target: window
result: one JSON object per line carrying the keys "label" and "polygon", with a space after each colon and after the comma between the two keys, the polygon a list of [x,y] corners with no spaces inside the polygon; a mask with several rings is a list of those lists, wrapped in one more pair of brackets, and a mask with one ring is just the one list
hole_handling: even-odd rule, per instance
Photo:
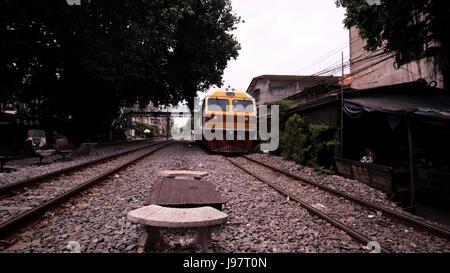
{"label": "window", "polygon": [[254,108],[253,101],[249,100],[233,100],[233,111],[236,112],[253,112],[254,110]]}
{"label": "window", "polygon": [[227,110],[228,104],[228,100],[224,99],[217,99],[211,98],[209,99],[208,100],[208,110],[211,111],[219,111],[226,112]]}
{"label": "window", "polygon": [[255,91],[254,89],[253,96],[256,102],[259,102],[260,98],[260,89],[256,89]]}

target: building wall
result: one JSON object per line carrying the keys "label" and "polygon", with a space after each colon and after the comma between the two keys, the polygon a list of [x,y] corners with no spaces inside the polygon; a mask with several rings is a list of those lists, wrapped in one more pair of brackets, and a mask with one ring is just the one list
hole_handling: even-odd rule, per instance
{"label": "building wall", "polygon": [[254,87],[247,92],[255,99],[257,105],[270,104],[280,100],[284,99],[297,93],[307,88],[320,84],[324,80],[320,78],[312,79],[307,78],[299,80],[276,80],[268,78],[262,78],[256,80]]}
{"label": "building wall", "polygon": [[248,94],[254,98],[257,105],[265,104],[269,99],[269,97],[266,91],[268,88],[268,80],[266,79],[260,79],[262,80],[257,80],[257,81],[254,87],[250,90],[248,90]]}
{"label": "building wall", "polygon": [[303,110],[297,113],[301,114],[306,122],[317,124],[323,124],[328,126],[332,129],[338,129],[340,126],[340,119],[339,121],[340,113],[340,106],[338,101],[326,104],[312,108]]}
{"label": "building wall", "polygon": [[394,57],[387,54],[380,55],[381,51],[375,52],[368,52],[363,49],[366,43],[360,36],[356,28],[350,28],[350,52],[351,72],[353,81],[351,87],[357,89],[363,89],[395,84],[415,81],[422,78],[428,82],[435,81],[438,83],[437,87],[443,88],[443,76],[439,73],[435,73],[433,66],[427,59],[423,59],[417,62],[412,62],[404,65],[397,69],[394,66],[395,61]]}

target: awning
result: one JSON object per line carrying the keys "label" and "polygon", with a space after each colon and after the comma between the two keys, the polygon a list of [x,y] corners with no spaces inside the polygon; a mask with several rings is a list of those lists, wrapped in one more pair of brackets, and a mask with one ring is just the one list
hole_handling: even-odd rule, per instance
{"label": "awning", "polygon": [[344,111],[349,117],[358,118],[365,112],[373,112],[377,111],[397,115],[406,115],[411,114],[441,118],[450,119],[450,95],[432,93],[414,94],[379,94],[361,95],[352,98],[344,99]]}

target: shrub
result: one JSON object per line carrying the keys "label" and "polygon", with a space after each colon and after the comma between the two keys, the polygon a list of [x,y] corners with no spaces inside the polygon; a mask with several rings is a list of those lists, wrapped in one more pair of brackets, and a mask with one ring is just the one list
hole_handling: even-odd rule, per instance
{"label": "shrub", "polygon": [[324,173],[332,173],[334,150],[336,143],[333,138],[332,131],[329,130],[329,127],[323,124],[312,124],[306,125],[302,117],[297,114],[293,114],[287,121],[285,125],[285,129],[282,134],[280,147],[281,151],[281,155],[287,159],[295,161],[302,164],[311,166],[318,171]]}
{"label": "shrub", "polygon": [[328,133],[330,132],[329,127],[323,124],[310,124],[308,128],[309,130],[309,138],[310,144],[308,148],[308,153],[310,157],[308,164],[312,166],[317,170],[321,172],[332,172],[333,160],[334,154],[334,150],[336,142],[331,135],[330,137]]}
{"label": "shrub", "polygon": [[280,131],[284,131],[284,127],[287,121],[289,110],[295,105],[295,101],[289,100],[281,100],[277,102],[276,101],[276,105],[279,105],[279,112],[280,116],[279,117],[280,127]]}
{"label": "shrub", "polygon": [[281,152],[282,156],[288,159],[304,164],[307,162],[306,148],[307,140],[307,133],[304,127],[306,122],[302,119],[299,115],[295,114],[289,118],[285,125],[285,129],[281,137]]}

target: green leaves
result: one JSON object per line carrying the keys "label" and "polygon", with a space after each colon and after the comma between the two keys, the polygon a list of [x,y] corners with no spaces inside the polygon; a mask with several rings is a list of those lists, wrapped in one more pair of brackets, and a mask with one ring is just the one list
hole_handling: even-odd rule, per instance
{"label": "green leaves", "polygon": [[308,135],[307,128],[305,128],[305,122],[299,115],[295,114],[289,118],[285,125],[285,129],[282,134],[281,139],[281,144],[282,156],[288,159],[293,160],[302,164],[307,164],[307,147]]}
{"label": "green leaves", "polygon": [[447,27],[450,23],[450,1],[410,0],[381,0],[381,5],[368,5],[367,0],[336,0],[337,7],[344,7],[346,10],[346,17],[344,21],[346,27],[358,27],[360,34],[367,42],[367,50],[375,50],[386,45],[385,51],[396,52],[396,61],[400,65],[426,57],[433,57],[433,61],[437,69],[443,73],[444,77],[444,85],[448,90],[449,70],[450,61],[449,52],[450,37]]}
{"label": "green leaves", "polygon": [[117,106],[146,105],[150,100],[155,104],[175,104],[185,99],[191,102],[197,92],[214,84],[219,84],[228,60],[237,57],[239,46],[230,33],[238,19],[231,12],[231,3],[227,0],[139,0],[105,0],[81,1],[81,6],[68,6],[65,1],[20,0],[16,1],[0,0],[0,32],[2,36],[0,43],[1,100],[17,100],[30,105],[35,104],[36,98],[43,98],[47,106],[37,105],[36,116],[57,117],[63,120],[70,114],[82,129],[87,124],[92,124],[92,130],[105,130],[114,117]]}
{"label": "green leaves", "polygon": [[221,85],[223,72],[229,60],[237,57],[238,53],[239,45],[232,35],[229,34],[239,19],[232,14],[230,1],[226,0],[189,0],[182,2],[188,4],[189,8],[185,8],[178,23],[178,27],[175,33],[175,43],[173,52],[169,57],[168,61],[169,79],[172,84],[172,89],[183,98],[187,100],[191,108],[193,107],[192,103],[197,91],[202,91],[208,88],[212,85]]}
{"label": "green leaves", "polygon": [[336,143],[333,139],[328,126],[321,124],[306,124],[302,117],[297,114],[293,114],[287,121],[281,139],[281,152],[282,156],[290,160],[293,160],[299,163],[312,166],[320,171],[331,170],[333,165],[333,154]]}

